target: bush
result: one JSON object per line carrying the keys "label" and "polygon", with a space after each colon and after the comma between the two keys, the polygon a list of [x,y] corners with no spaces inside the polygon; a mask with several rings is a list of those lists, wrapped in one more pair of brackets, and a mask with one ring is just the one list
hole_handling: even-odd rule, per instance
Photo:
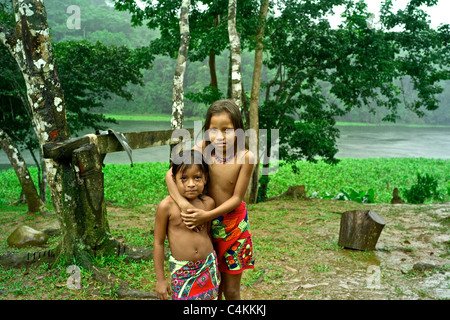
{"label": "bush", "polygon": [[438,180],[434,177],[427,174],[423,175],[423,176],[418,173],[417,176],[417,183],[413,185],[410,189],[404,192],[404,196],[408,203],[415,204],[419,204],[423,203],[427,200],[432,199],[441,199],[442,197],[440,193],[437,188],[438,186]]}

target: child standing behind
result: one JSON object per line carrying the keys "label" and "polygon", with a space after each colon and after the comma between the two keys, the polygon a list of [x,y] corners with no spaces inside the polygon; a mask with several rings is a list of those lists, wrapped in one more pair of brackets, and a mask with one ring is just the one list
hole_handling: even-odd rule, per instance
{"label": "child standing behind", "polygon": [[[217,265],[217,258],[209,233],[209,223],[203,224],[198,232],[188,229],[182,221],[178,205],[168,195],[158,206],[155,220],[154,243],[154,256],[155,270],[157,279],[156,292],[160,299],[167,300],[170,288],[164,274],[164,243],[167,234],[171,253],[169,260],[171,278],[172,300],[209,300],[216,299],[218,295],[220,276]],[[180,154],[181,163],[173,164],[172,172],[178,192],[192,205],[203,210],[212,210],[215,206],[214,200],[210,197],[203,194],[208,177],[208,166],[203,160],[201,153],[190,149]]]}

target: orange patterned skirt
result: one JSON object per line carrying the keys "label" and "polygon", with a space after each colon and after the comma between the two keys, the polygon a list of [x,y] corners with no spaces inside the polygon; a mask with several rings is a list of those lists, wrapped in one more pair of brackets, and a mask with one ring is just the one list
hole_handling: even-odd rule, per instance
{"label": "orange patterned skirt", "polygon": [[245,202],[242,202],[236,209],[224,215],[212,220],[211,231],[214,247],[218,257],[219,267],[219,271],[231,274],[238,274],[242,272],[246,269],[253,269],[255,261],[253,251],[252,239],[248,221],[248,216]]}

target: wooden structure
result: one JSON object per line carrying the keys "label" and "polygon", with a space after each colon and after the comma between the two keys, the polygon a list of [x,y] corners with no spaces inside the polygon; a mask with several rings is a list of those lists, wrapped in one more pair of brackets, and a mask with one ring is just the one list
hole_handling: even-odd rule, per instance
{"label": "wooden structure", "polygon": [[346,248],[367,251],[374,250],[380,234],[386,223],[384,219],[380,215],[375,212],[370,210],[368,211],[354,210],[356,211],[348,211],[343,213],[341,217],[339,238],[338,245]]}
{"label": "wooden structure", "polygon": [[148,248],[127,246],[114,239],[110,233],[104,196],[104,176],[102,171],[103,161],[107,153],[122,151],[126,151],[133,167],[132,154],[133,149],[145,148],[169,144],[172,145],[187,142],[188,138],[193,138],[193,129],[183,129],[186,131],[174,132],[174,130],[121,133],[110,130],[71,139],[61,142],[51,142],[43,145],[44,157],[52,159],[65,169],[59,186],[63,195],[61,204],[60,225],[63,225],[61,245],[57,248],[59,253],[66,256],[68,260],[76,258],[81,265],[89,267],[91,263],[91,257],[103,254],[125,254],[132,259],[142,259],[147,260],[152,258],[152,252]]}
{"label": "wooden structure", "polygon": [[[94,135],[86,135],[82,137],[74,138],[68,140],[61,143],[50,143],[44,144],[44,158],[53,158],[54,160],[71,159],[74,150],[88,144],[95,144],[98,148],[98,152],[101,156],[102,160],[107,153],[122,151],[126,151],[128,154],[132,164],[131,150],[179,143],[179,140],[172,140],[172,136],[173,130],[151,131],[135,132],[121,133],[108,130],[109,131],[98,132]],[[188,131],[193,138],[194,133],[194,129],[183,129]]]}

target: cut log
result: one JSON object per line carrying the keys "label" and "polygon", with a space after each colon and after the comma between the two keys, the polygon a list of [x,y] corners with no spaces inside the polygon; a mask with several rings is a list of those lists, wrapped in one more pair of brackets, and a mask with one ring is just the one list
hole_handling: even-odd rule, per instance
{"label": "cut log", "polygon": [[338,245],[347,248],[365,251],[369,251],[374,250],[380,234],[386,223],[384,219],[380,215],[375,212],[370,210],[368,211],[354,210],[356,211],[348,211],[343,213],[341,219]]}

